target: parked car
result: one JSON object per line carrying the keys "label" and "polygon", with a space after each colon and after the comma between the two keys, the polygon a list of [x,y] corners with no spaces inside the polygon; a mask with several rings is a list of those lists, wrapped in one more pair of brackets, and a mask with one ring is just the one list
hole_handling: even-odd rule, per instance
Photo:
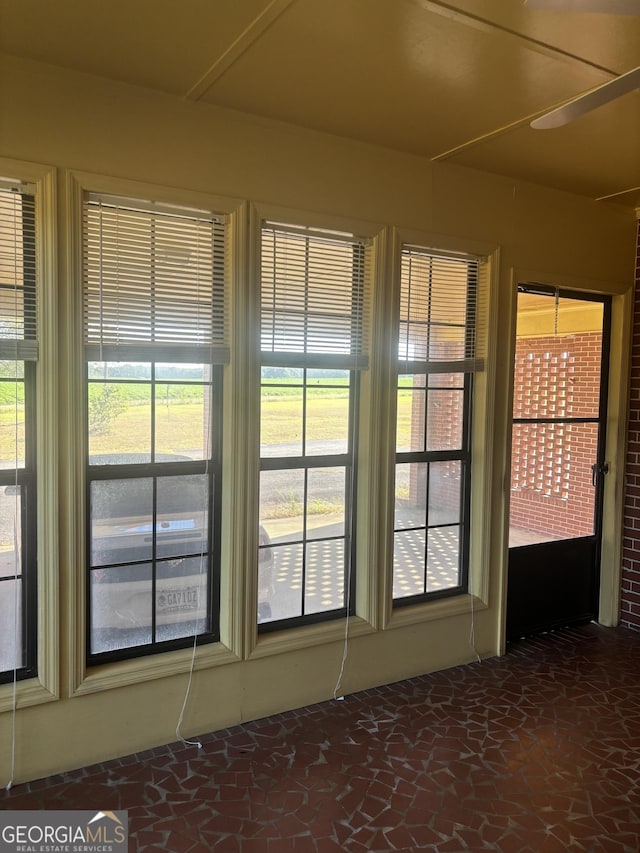
{"label": "parked car", "polygon": [[[123,474],[113,479],[95,479],[91,485],[90,580],[92,653],[152,642],[153,609],[157,641],[186,637],[209,631],[207,611],[209,550],[209,505],[205,474],[177,474],[175,468],[156,479],[156,507],[155,528],[152,520],[153,481],[151,477],[133,478]],[[261,524],[259,531],[258,616],[259,621],[270,618],[270,600],[273,581],[273,559],[268,535]],[[94,465],[131,465],[146,461],[134,453],[92,457]],[[157,461],[173,462],[190,461],[187,457],[165,455]],[[155,552],[156,570],[153,579],[152,560]]]}

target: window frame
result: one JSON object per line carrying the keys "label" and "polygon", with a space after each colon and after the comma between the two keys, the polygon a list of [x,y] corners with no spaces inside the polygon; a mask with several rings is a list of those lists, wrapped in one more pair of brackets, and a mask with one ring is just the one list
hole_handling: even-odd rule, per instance
{"label": "window frame", "polygon": [[[97,242],[99,259],[100,291],[96,317],[96,297],[90,290],[97,272],[87,259],[83,271],[83,303],[86,327],[85,358],[86,431],[88,452],[86,459],[86,606],[87,610],[86,657],[88,666],[160,653],[214,642],[219,639],[220,546],[221,436],[222,387],[220,361],[228,359],[213,356],[224,330],[224,293],[218,293],[218,283],[226,281],[224,266],[216,272],[220,257],[218,238],[225,242],[225,232],[218,233],[219,225],[214,225],[211,236],[211,342],[188,356],[175,353],[175,343],[157,341],[156,336],[163,329],[160,308],[167,295],[180,299],[198,298],[198,292],[178,293],[165,283],[163,291],[157,292],[156,264],[160,248],[156,247],[156,233],[161,223],[169,223],[170,245],[177,239],[173,232],[183,217],[190,219],[189,208],[168,208],[151,198],[137,199],[84,192],[82,241],[85,258],[89,246]],[[202,510],[207,519],[207,528],[200,546],[200,567],[196,575],[205,574],[204,615],[208,628],[196,634],[191,633],[170,639],[158,638],[157,590],[163,566],[170,566],[174,559],[197,559],[197,553],[173,558],[161,554],[158,539],[158,487],[166,478],[191,475],[206,477],[208,498]],[[203,380],[193,385],[202,388],[203,400],[209,395],[208,422],[205,433],[209,440],[202,460],[168,461],[158,458],[155,443],[157,420],[157,387],[165,382],[157,373],[157,365],[185,363],[190,358],[203,358],[210,351],[210,362],[203,363]],[[151,481],[151,532],[150,553],[148,557],[93,564],[93,525],[92,494],[95,484],[118,480],[133,486]],[[92,462],[90,451],[90,387],[102,384],[142,386],[149,389],[149,461],[129,460],[118,462]],[[99,631],[94,622],[94,590],[109,591],[109,577],[137,569],[149,569],[151,582],[149,600],[150,640],[139,642],[132,637],[145,632],[123,627],[122,643],[115,648],[94,649]],[[109,275],[123,263],[140,264],[136,271],[138,278],[143,268],[150,275],[148,340],[138,321],[128,325],[129,311],[123,316],[121,307],[113,307],[114,295],[109,289],[102,295],[102,252],[110,259]],[[149,366],[149,376],[142,378],[91,377],[88,366],[93,363],[108,365],[137,364]],[[115,224],[118,246],[114,257],[112,230],[103,238],[102,203],[111,211],[107,215]],[[126,342],[128,334],[145,339],[138,344],[111,345],[110,324],[120,327],[118,332]],[[138,309],[146,284],[136,284],[122,300]],[[220,220],[220,213],[195,211],[204,222]],[[127,233],[127,221],[139,221],[134,234]],[[89,220],[95,204],[99,213],[98,224]],[[107,327],[103,355],[103,322]],[[119,210],[125,219],[120,231]],[[105,582],[94,586],[94,578],[100,578]],[[200,315],[188,317],[192,324]],[[149,230],[148,241],[144,234],[147,225]],[[222,312],[215,313],[216,301]],[[142,238],[138,230],[141,222],[143,229]],[[108,636],[109,628],[99,630]]]}
{"label": "window frame", "polygon": [[222,392],[224,399],[221,464],[224,487],[220,496],[220,631],[218,640],[199,646],[194,661],[193,646],[92,664],[87,661],[86,638],[87,634],[86,603],[87,599],[86,566],[87,543],[85,510],[87,489],[86,476],[87,445],[86,426],[85,357],[83,339],[83,252],[82,233],[83,201],[85,192],[132,198],[151,198],[160,203],[213,210],[227,218],[225,289],[231,322],[236,315],[238,289],[246,274],[246,203],[241,199],[70,170],[64,174],[64,188],[69,223],[63,269],[65,273],[66,319],[70,330],[64,351],[70,382],[68,406],[73,413],[64,437],[61,457],[66,463],[62,529],[67,533],[61,554],[71,568],[73,580],[67,591],[67,604],[71,616],[66,640],[69,652],[68,692],[70,696],[84,695],[170,676],[188,671],[192,666],[197,670],[242,660],[242,636],[240,628],[241,603],[236,599],[235,580],[239,557],[232,545],[235,506],[238,490],[237,478],[231,476],[228,460],[234,457],[236,438],[229,427],[236,394],[236,369],[232,360],[222,368]]}
{"label": "window frame", "polygon": [[[351,617],[356,613],[356,531],[358,480],[357,463],[359,432],[358,412],[360,403],[360,369],[366,361],[367,333],[367,277],[371,240],[340,229],[318,228],[315,224],[288,217],[285,224],[264,218],[260,221],[258,287],[260,340],[259,423],[263,423],[262,398],[264,389],[278,384],[264,381],[261,368],[288,366],[302,372],[300,378],[295,380],[295,387],[300,388],[302,401],[302,433],[299,453],[280,456],[259,456],[258,465],[260,477],[268,471],[303,471],[303,495],[302,530],[299,538],[285,543],[264,545],[258,542],[256,574],[260,574],[261,553],[274,553],[283,548],[301,548],[301,573],[300,614],[276,619],[260,619],[260,601],[256,613],[258,634],[263,635]],[[315,239],[319,247],[323,243],[351,246],[353,258],[351,269],[351,302],[357,305],[357,312],[351,309],[350,354],[315,350],[327,345],[325,332],[307,348],[309,324],[315,319],[314,310],[307,310],[310,284],[307,267],[309,251]],[[304,308],[294,333],[302,334],[303,349],[288,351],[278,348],[272,339],[272,348],[263,348],[263,271],[262,260],[265,234],[273,233],[273,252],[275,265],[277,247],[276,234],[280,234],[285,241],[289,235],[304,242],[305,270],[302,288]],[[336,454],[308,455],[306,447],[308,371],[338,369],[348,374],[348,418],[346,451]],[[334,467],[345,468],[345,509],[343,534],[336,537],[309,537],[307,525],[307,495],[309,472]],[[315,543],[344,540],[344,571],[343,602],[340,606],[305,613],[308,548]],[[272,311],[268,312],[275,333],[277,312],[275,300]],[[359,323],[353,321],[353,316],[359,316]]]}
{"label": "window frame", "polygon": [[[32,458],[32,471],[25,475],[32,480],[31,496],[27,499],[37,527],[36,543],[29,542],[32,582],[26,597],[31,597],[32,619],[28,667],[20,671],[14,687],[12,675],[0,685],[0,712],[16,707],[27,707],[55,700],[59,695],[60,664],[59,657],[58,562],[57,498],[58,492],[57,427],[58,396],[57,331],[58,300],[54,285],[57,280],[56,191],[56,170],[48,166],[0,157],[0,173],[3,177],[33,185],[35,201],[35,277],[36,323],[38,331],[38,360],[31,362],[25,361],[25,381],[32,374],[31,388],[25,387],[25,404],[27,428],[31,427],[30,451]],[[23,504],[23,516],[27,509]]]}
{"label": "window frame", "polygon": [[[334,619],[258,633],[257,617],[258,595],[257,551],[259,542],[260,412],[261,348],[259,333],[261,311],[260,286],[261,233],[264,221],[291,223],[311,229],[325,229],[357,235],[371,241],[370,262],[365,279],[365,312],[370,336],[374,335],[376,291],[382,290],[386,273],[386,257],[389,229],[380,223],[265,203],[249,206],[249,258],[248,277],[242,288],[235,325],[234,361],[243,365],[243,375],[250,381],[251,393],[243,397],[237,433],[243,449],[242,470],[246,472],[246,488],[243,501],[237,508],[250,521],[250,528],[242,533],[242,551],[245,569],[243,576],[245,591],[243,643],[247,660],[256,660],[278,654],[344,640],[346,630],[350,637],[369,635],[377,630],[379,584],[375,564],[377,557],[371,539],[370,518],[375,517],[376,492],[368,487],[374,474],[368,452],[371,435],[379,423],[379,416],[372,414],[372,402],[377,393],[371,382],[371,370],[361,370],[359,375],[358,440],[357,519],[352,532],[357,554],[351,573],[356,577],[355,613],[347,619]],[[377,356],[371,351],[369,362]]]}
{"label": "window frame", "polygon": [[[33,206],[26,214],[23,208],[21,227],[23,238],[28,227],[32,230],[33,239],[24,239],[22,261],[24,273],[23,318],[25,329],[24,339],[15,339],[15,357],[7,359],[15,364],[14,377],[0,379],[2,385],[22,386],[25,454],[23,466],[0,470],[0,486],[7,495],[20,495],[20,540],[19,549],[14,537],[15,548],[20,552],[20,568],[0,579],[0,589],[13,579],[20,580],[22,590],[20,612],[21,628],[19,640],[23,665],[0,671],[0,684],[37,676],[37,557],[38,526],[37,519],[37,468],[36,437],[37,359],[29,358],[26,352],[20,358],[19,347],[21,342],[37,346],[37,327],[28,331],[28,317],[35,321],[37,313],[36,274],[37,241],[35,209],[36,205],[35,186],[25,183],[21,195],[29,199]],[[6,338],[6,349],[12,349],[12,339]],[[32,220],[27,227],[25,222],[26,215]]]}
{"label": "window frame", "polygon": [[[409,229],[393,228],[387,262],[392,285],[381,299],[387,316],[387,330],[374,363],[372,381],[381,383],[382,404],[391,414],[386,449],[381,452],[386,462],[378,480],[385,486],[380,516],[384,521],[374,540],[384,562],[382,577],[380,624],[383,628],[394,630],[466,614],[479,614],[489,607],[491,561],[496,558],[496,541],[490,533],[493,451],[492,439],[495,423],[495,378],[498,353],[497,346],[499,249],[488,243]],[[476,358],[482,360],[483,368],[474,373],[471,406],[470,441],[471,458],[469,494],[469,564],[466,590],[456,595],[439,596],[398,606],[393,596],[393,571],[398,362],[401,266],[402,247],[406,245],[432,247],[436,253],[479,257],[480,261],[478,285]]]}
{"label": "window frame", "polygon": [[[429,263],[429,293],[426,306],[422,306],[417,310],[426,312],[426,320],[422,322],[427,340],[426,347],[430,351],[433,330],[443,326],[443,319],[437,319],[439,293],[435,296],[437,304],[432,304],[432,267],[435,260],[452,261],[467,265],[464,327],[454,323],[457,328],[463,329],[463,356],[450,362],[437,357],[432,360],[427,352],[416,363],[401,356],[400,349],[404,324],[408,350],[408,337],[412,321],[399,316],[398,329],[399,345],[396,364],[398,378],[396,384],[398,396],[400,391],[399,376],[409,376],[414,377],[424,377],[424,396],[421,414],[423,420],[424,450],[398,451],[396,440],[394,483],[397,479],[399,465],[413,464],[426,465],[427,477],[424,511],[424,524],[409,528],[393,525],[394,553],[393,588],[396,588],[395,570],[396,566],[395,551],[396,535],[408,530],[416,531],[423,530],[425,538],[422,565],[423,591],[408,595],[393,595],[393,607],[402,607],[468,593],[470,532],[469,528],[472,460],[471,449],[473,398],[473,380],[477,365],[476,352],[476,325],[478,292],[479,258],[455,253],[444,253],[431,247],[403,243],[400,252],[401,271],[406,257],[410,268],[414,256],[427,258]],[[429,395],[442,386],[431,385],[431,376],[458,375],[462,377],[462,397],[460,447],[443,450],[428,450],[429,420]],[[429,497],[431,464],[460,461],[461,471],[459,495],[459,508],[457,522],[449,522],[445,525],[430,523]],[[442,589],[428,589],[428,542],[430,531],[444,527],[457,527],[459,532],[457,551],[457,583]],[[459,385],[447,390],[460,390]],[[431,319],[435,310],[436,320]]]}

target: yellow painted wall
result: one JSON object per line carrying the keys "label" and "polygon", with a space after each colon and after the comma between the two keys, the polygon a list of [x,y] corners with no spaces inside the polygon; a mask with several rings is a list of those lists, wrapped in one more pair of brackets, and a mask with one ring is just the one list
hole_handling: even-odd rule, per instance
{"label": "yellow painted wall", "polygon": [[[412,156],[184,101],[176,98],[5,56],[0,62],[0,156],[53,165],[58,169],[62,188],[65,168],[369,221],[442,235],[443,240],[479,241],[500,250],[495,399],[491,420],[490,523],[487,527],[489,562],[487,608],[476,611],[476,644],[483,656],[497,655],[502,649],[505,545],[505,473],[508,463],[510,357],[514,326],[513,271],[573,281],[584,287],[619,294],[631,292],[636,221],[628,211],[495,176],[428,161]],[[72,606],[76,567],[66,535],[61,544],[60,698],[17,711],[16,781],[30,779],[172,741],[186,685],[186,673],[72,696]],[[197,670],[185,719],[184,733],[203,732],[331,697],[336,682],[343,645],[337,640]],[[367,631],[351,638],[343,685],[344,693],[473,660],[468,640],[471,615],[467,612]],[[8,766],[11,740],[11,712],[0,713],[0,784]],[[61,258],[65,253],[67,211],[61,201],[59,227]],[[60,496],[60,513],[73,521],[74,509],[64,491]],[[59,426],[62,437],[68,430],[68,415],[62,406]],[[66,400],[63,363],[62,400]]]}

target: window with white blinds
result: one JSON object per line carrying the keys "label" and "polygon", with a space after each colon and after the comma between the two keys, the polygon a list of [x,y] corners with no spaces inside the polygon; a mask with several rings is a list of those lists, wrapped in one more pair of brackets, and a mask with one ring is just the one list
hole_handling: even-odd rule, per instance
{"label": "window with white blinds", "polygon": [[482,368],[482,360],[478,358],[477,311],[480,260],[474,257],[441,253],[406,244],[402,251],[398,337],[393,595],[395,605],[405,605],[466,592],[468,580],[471,458],[471,425],[474,373]]}
{"label": "window with white blinds", "polygon": [[17,182],[0,180],[0,360],[37,360],[38,352],[36,333],[35,222],[35,203],[33,187]]}
{"label": "window with white blinds", "polygon": [[37,672],[37,604],[36,587],[37,565],[36,432],[36,375],[38,352],[36,333],[36,258],[35,187],[21,182],[0,179],[0,407],[2,414],[0,433],[0,552],[2,556],[0,575],[0,622],[5,628],[0,646],[0,683],[31,677]]}
{"label": "window with white blinds", "polygon": [[262,361],[264,365],[295,364],[311,367],[320,363],[344,369],[367,368],[367,330],[364,298],[365,266],[367,258],[366,242],[348,234],[314,230],[267,222],[262,231],[261,304],[261,339]]}
{"label": "window with white blinds", "polygon": [[87,499],[87,660],[90,665],[185,647],[195,642],[214,642],[219,636],[220,519],[222,471],[222,364],[229,360],[225,310],[225,218],[209,211],[87,192],[83,204],[83,292],[86,371]]}
{"label": "window with white blinds", "polygon": [[355,539],[353,535],[355,521],[357,418],[360,371],[367,368],[366,295],[368,242],[347,234],[268,222],[263,225],[261,247],[261,343],[260,476],[257,621],[261,632],[343,617],[355,612]]}
{"label": "window with white blinds", "polygon": [[411,372],[415,369],[431,372],[476,371],[483,368],[482,362],[476,358],[477,346],[477,305],[479,270],[479,258],[441,254],[419,247],[406,245],[402,250],[399,343],[398,355],[402,370]]}
{"label": "window with white blinds", "polygon": [[89,357],[103,361],[115,359],[144,360],[162,359],[173,362],[224,363],[228,361],[224,298],[225,225],[223,217],[205,211],[87,193],[84,199],[84,335]]}

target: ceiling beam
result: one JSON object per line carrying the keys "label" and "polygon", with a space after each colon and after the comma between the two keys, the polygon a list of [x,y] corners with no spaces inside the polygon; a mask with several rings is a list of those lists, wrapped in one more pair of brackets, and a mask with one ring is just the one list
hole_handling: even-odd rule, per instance
{"label": "ceiling beam", "polygon": [[218,58],[194,85],[186,92],[184,97],[189,100],[197,101],[204,97],[209,90],[214,84],[249,47],[258,40],[275,21],[293,4],[296,0],[272,0],[262,11]]}
{"label": "ceiling beam", "polygon": [[551,58],[560,59],[605,73],[613,78],[628,69],[622,69],[617,71],[593,62],[583,57],[537,39],[488,19],[462,10],[443,0],[414,0],[417,4],[427,11],[441,16],[486,33],[503,35],[508,38],[517,40],[521,46],[525,46],[534,51]]}

